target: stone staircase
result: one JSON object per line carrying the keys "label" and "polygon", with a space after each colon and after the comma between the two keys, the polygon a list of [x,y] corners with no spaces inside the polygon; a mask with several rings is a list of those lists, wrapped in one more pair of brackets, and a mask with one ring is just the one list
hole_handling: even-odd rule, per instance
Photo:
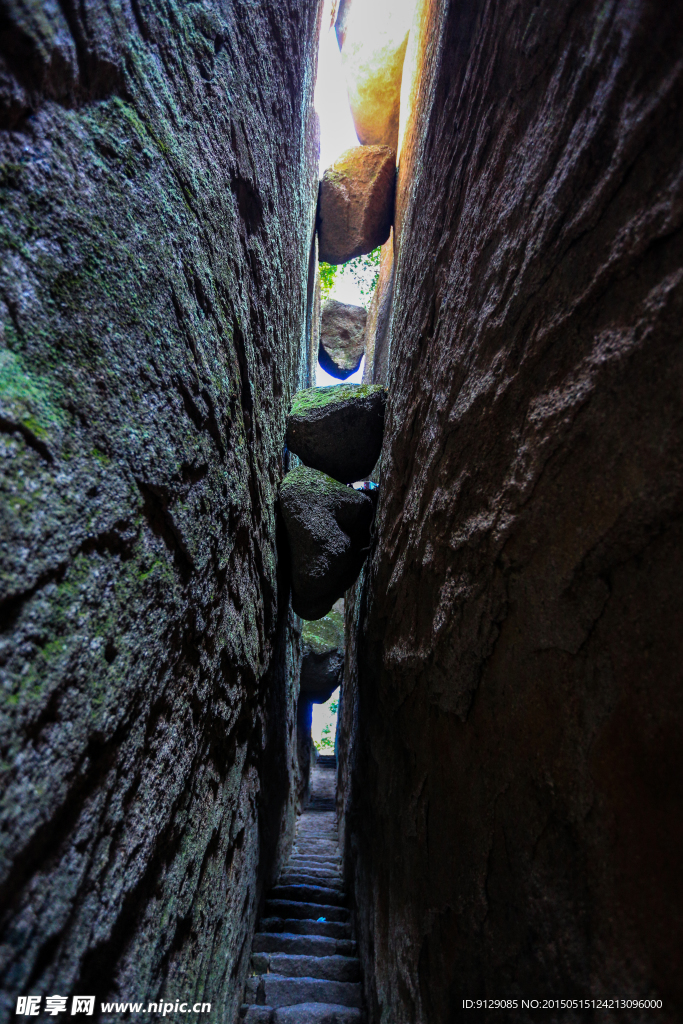
{"label": "stone staircase", "polygon": [[338,851],[335,803],[336,758],[320,757],[311,774],[311,802],[298,821],[292,853],[275,887],[270,891],[252,950],[252,975],[247,982],[241,1018],[246,1024],[363,1024],[360,970],[341,873]]}

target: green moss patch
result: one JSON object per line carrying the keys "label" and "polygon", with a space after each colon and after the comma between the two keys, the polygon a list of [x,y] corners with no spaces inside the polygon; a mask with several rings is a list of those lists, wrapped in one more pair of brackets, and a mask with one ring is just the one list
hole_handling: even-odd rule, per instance
{"label": "green moss patch", "polygon": [[295,416],[304,416],[316,410],[347,401],[367,397],[377,392],[381,392],[385,390],[382,386],[374,385],[341,384],[324,387],[317,387],[303,390],[296,393],[294,397],[290,415]]}
{"label": "green moss patch", "polygon": [[349,488],[344,484],[320,471],[304,466],[299,466],[287,474],[281,486],[281,490],[297,489],[312,497],[317,496],[327,496],[341,493],[346,498],[349,493]]}

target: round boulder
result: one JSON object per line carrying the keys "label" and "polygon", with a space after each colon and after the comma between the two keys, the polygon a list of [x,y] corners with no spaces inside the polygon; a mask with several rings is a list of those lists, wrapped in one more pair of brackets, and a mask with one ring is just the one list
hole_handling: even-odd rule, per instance
{"label": "round boulder", "polygon": [[386,146],[360,146],[346,151],[324,174],[319,187],[318,212],[319,259],[330,264],[341,264],[361,255],[369,253],[388,239],[393,220],[395,187],[395,151]]}
{"label": "round boulder", "polygon": [[291,561],[292,587],[292,606],[295,613],[308,620],[320,619],[329,612],[334,604],[356,580],[369,549],[374,510],[372,501],[367,495],[346,486],[318,471],[301,466],[288,473],[281,486],[280,507],[287,534]]}
{"label": "round boulder", "polygon": [[307,389],[295,394],[287,425],[286,441],[288,448],[308,466],[319,470],[344,483],[349,483],[369,477],[381,452],[387,391],[381,386],[348,384]]}
{"label": "round boulder", "polygon": [[342,683],[344,663],[344,619],[338,612],[331,610],[327,615],[315,621],[303,623],[302,642],[301,695],[313,703],[325,703]]}
{"label": "round boulder", "polygon": [[367,314],[365,307],[347,304],[334,300],[328,300],[323,307],[321,321],[321,334],[319,350],[319,362],[323,369],[332,376],[343,380],[358,369],[364,352],[364,343]]}

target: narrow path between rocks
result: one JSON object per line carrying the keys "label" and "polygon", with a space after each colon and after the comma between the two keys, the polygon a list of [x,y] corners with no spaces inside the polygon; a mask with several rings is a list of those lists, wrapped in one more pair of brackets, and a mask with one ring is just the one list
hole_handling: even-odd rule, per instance
{"label": "narrow path between rocks", "polygon": [[362,1024],[360,970],[343,883],[339,856],[335,804],[336,758],[321,756],[311,774],[311,798],[308,808],[299,818],[292,853],[276,885],[268,895],[264,915],[254,939],[252,957],[252,975],[247,982],[241,1018],[248,1024]]}

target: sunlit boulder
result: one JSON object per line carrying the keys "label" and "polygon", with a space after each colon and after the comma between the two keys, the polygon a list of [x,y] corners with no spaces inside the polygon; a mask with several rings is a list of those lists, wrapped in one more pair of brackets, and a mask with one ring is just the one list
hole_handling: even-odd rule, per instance
{"label": "sunlit boulder", "polygon": [[387,145],[396,151],[398,142],[402,72],[414,7],[414,0],[374,0],[370,3],[365,0],[342,0],[339,6],[335,28],[342,55],[342,64],[347,85],[350,108],[359,140],[365,145]]}
{"label": "sunlit boulder", "polygon": [[367,254],[387,240],[393,222],[395,183],[395,152],[387,146],[361,146],[346,150],[324,174],[319,187],[318,214],[319,260],[332,264],[341,264],[360,255]]}

